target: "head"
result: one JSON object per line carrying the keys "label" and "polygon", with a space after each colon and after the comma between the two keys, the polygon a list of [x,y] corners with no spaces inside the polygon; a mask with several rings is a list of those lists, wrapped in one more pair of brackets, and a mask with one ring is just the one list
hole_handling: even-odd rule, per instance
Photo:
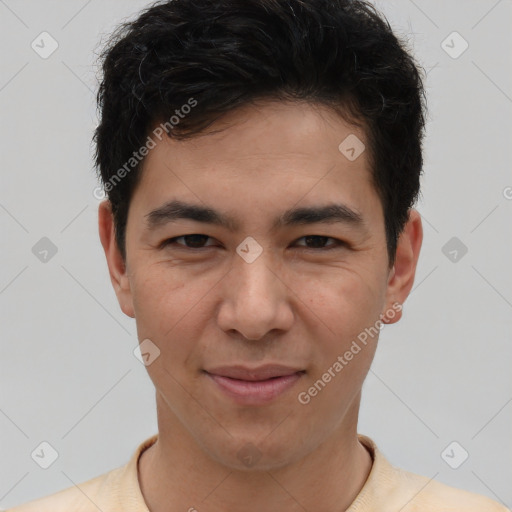
{"label": "head", "polygon": [[[422,238],[420,218],[413,206],[419,192],[424,122],[423,86],[415,62],[382,16],[367,2],[338,0],[176,0],[156,4],[117,30],[102,56],[103,76],[98,95],[100,122],[95,134],[97,167],[109,198],[100,205],[100,235],[107,257],[111,278],[123,312],[136,319],[139,341],[149,339],[161,353],[147,368],[169,417],[174,416],[211,457],[231,466],[241,465],[236,455],[242,447],[263,437],[261,467],[276,467],[315,449],[349,418],[357,423],[358,398],[376,348],[379,326],[399,320],[401,306],[411,289]],[[294,387],[267,404],[239,403],[221,393],[206,372],[220,365],[256,366],[269,363],[286,365],[303,372]],[[271,436],[265,437],[283,418],[287,410],[287,421]]]}

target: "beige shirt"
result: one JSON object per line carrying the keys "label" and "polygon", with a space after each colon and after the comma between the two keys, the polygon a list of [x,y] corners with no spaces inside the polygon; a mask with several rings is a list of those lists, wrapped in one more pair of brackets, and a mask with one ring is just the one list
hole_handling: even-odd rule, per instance
{"label": "beige shirt", "polygon": [[[507,508],[484,496],[451,487],[425,477],[396,468],[390,464],[370,438],[359,434],[359,439],[372,455],[373,463],[368,479],[358,495],[346,512],[511,512]],[[158,433],[141,443],[127,464],[85,482],[8,510],[7,512],[99,512],[149,512],[140,489],[138,478],[138,460],[142,452],[156,441]]]}

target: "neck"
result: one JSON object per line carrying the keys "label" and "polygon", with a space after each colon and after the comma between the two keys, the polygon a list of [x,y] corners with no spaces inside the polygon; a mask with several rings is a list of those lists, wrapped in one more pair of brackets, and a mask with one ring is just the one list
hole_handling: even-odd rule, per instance
{"label": "neck", "polygon": [[303,512],[310,509],[319,512],[346,511],[362,488],[371,470],[372,460],[370,454],[357,438],[357,421],[360,399],[360,393],[339,426],[317,449],[298,460],[275,469],[256,471],[241,471],[228,467],[209,457],[190,435],[157,393],[157,406],[159,430],[158,440],[140,456],[138,468],[141,490],[150,512],[204,511],[211,512],[222,512],[240,510],[251,512],[286,510],[290,512]]}

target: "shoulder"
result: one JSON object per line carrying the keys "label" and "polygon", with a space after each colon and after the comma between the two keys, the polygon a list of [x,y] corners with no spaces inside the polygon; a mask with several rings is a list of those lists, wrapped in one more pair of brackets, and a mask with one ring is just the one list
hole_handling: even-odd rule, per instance
{"label": "shoulder", "polygon": [[373,459],[373,465],[365,485],[353,505],[348,512],[362,512],[362,510],[377,510],[382,509],[406,512],[512,512],[499,503],[485,496],[446,485],[434,479],[404,470],[392,465],[378,448],[373,440],[366,436],[359,435],[360,441],[369,451]]}
{"label": "shoulder", "polygon": [[397,489],[409,490],[408,503],[404,505],[402,512],[432,512],[440,510],[444,512],[511,512],[506,507],[486,496],[449,486],[433,479],[403,470],[395,468],[398,484]]}
{"label": "shoulder", "polygon": [[6,512],[68,512],[72,510],[74,512],[96,512],[108,503],[108,501],[111,496],[113,484],[117,479],[118,474],[121,469],[120,467],[108,472],[77,485],[71,486],[58,492],[31,501],[7,510]]}
{"label": "shoulder", "polygon": [[157,441],[159,434],[155,434],[142,442],[133,453],[130,459],[126,464],[76,485],[71,486],[53,494],[36,499],[16,507],[9,509],[5,512],[97,512],[116,512],[126,510],[131,510],[141,512],[148,512],[140,488],[138,480],[138,460],[141,453]]}

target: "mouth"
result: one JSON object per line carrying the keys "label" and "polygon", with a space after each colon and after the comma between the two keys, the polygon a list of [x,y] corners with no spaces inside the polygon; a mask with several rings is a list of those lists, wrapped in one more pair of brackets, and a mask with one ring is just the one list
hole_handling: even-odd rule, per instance
{"label": "mouth", "polygon": [[224,367],[203,371],[213,382],[218,390],[232,399],[239,404],[249,404],[254,405],[267,403],[273,400],[295,385],[302,377],[306,373],[305,371],[277,365],[268,365],[262,367],[251,369],[240,366]]}

